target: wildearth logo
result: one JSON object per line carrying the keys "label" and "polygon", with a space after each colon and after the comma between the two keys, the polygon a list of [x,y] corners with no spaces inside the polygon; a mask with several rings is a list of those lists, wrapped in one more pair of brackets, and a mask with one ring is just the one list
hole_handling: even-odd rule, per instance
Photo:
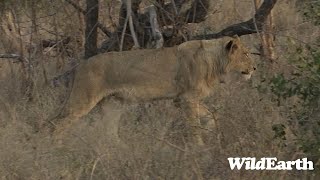
{"label": "wildearth logo", "polygon": [[236,169],[238,170],[242,169],[243,165],[244,165],[245,170],[293,170],[294,167],[297,170],[314,170],[313,162],[312,161],[308,161],[307,158],[298,159],[294,161],[278,161],[276,157],[267,157],[261,158],[257,162],[256,158],[252,157],[244,157],[240,158],[238,157],[234,158],[230,157],[228,159],[231,171],[232,170]]}

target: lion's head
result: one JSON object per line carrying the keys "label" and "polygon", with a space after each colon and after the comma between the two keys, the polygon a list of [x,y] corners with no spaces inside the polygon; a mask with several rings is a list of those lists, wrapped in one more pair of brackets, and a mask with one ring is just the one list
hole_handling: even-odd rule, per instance
{"label": "lion's head", "polygon": [[236,71],[242,75],[246,80],[250,79],[252,74],[256,69],[255,64],[252,58],[250,58],[250,54],[248,50],[241,42],[239,37],[235,37],[234,39],[229,41],[225,46],[227,53],[229,57],[229,63],[227,67],[228,72],[229,71]]}

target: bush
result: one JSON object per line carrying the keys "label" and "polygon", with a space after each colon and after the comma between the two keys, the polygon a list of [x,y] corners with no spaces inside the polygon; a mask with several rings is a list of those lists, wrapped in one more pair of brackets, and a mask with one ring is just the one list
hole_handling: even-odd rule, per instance
{"label": "bush", "polygon": [[[293,66],[295,70],[287,77],[282,74],[275,75],[270,82],[270,89],[273,94],[276,95],[276,99],[279,105],[288,98],[295,96],[298,100],[296,104],[293,104],[289,107],[292,113],[288,116],[292,131],[296,132],[297,138],[296,143],[301,151],[303,151],[311,160],[318,161],[320,158],[320,119],[315,117],[319,113],[320,99],[320,50],[319,46],[312,47],[308,45],[300,46],[296,48],[294,53],[292,53],[288,59]],[[277,131],[274,130],[277,136]]]}

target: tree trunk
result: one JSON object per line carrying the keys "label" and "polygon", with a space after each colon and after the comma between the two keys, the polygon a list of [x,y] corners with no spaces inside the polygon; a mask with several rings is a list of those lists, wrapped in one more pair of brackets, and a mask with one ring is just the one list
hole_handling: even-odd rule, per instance
{"label": "tree trunk", "polygon": [[229,26],[217,33],[214,33],[203,35],[194,36],[192,39],[196,40],[197,38],[198,40],[205,39],[215,39],[227,36],[231,37],[236,35],[240,36],[245,35],[259,33],[261,32],[264,25],[267,20],[267,18],[271,12],[271,11],[278,0],[264,0],[262,4],[256,12],[253,18],[250,19],[246,21],[235,24]]}
{"label": "tree trunk", "polygon": [[97,45],[97,32],[99,5],[99,1],[97,0],[86,0],[87,5],[87,9],[86,11],[87,13],[85,18],[86,22],[85,37],[85,59],[87,59],[97,54],[98,50]]}
{"label": "tree trunk", "polygon": [[[273,23],[272,10],[268,16],[267,16],[265,21],[262,27],[262,30],[259,35],[260,35],[261,41],[261,53],[263,57],[271,61],[273,61],[275,60],[274,43],[274,38],[273,31],[274,27]],[[258,10],[260,4],[260,0],[256,0],[254,1],[256,10]]]}

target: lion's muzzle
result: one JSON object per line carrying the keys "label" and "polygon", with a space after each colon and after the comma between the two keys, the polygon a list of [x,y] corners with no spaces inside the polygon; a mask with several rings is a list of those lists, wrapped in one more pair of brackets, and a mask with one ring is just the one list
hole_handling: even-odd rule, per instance
{"label": "lion's muzzle", "polygon": [[249,80],[251,77],[253,73],[256,69],[256,67],[254,67],[250,70],[242,71],[241,73],[243,76],[245,80]]}

